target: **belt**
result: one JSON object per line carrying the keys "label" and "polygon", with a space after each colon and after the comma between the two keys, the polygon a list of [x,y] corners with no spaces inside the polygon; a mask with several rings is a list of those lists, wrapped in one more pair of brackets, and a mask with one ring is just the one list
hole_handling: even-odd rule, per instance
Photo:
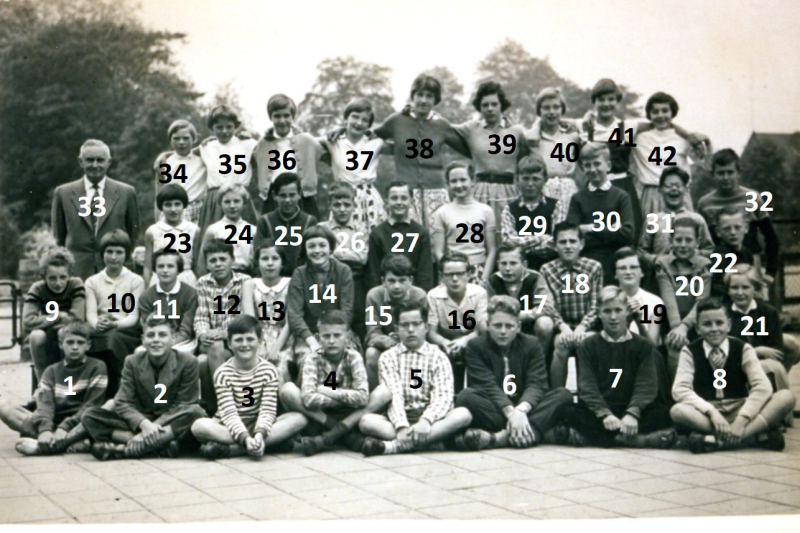
{"label": "belt", "polygon": [[477,181],[480,182],[502,184],[513,184],[514,178],[514,174],[507,172],[480,172],[476,174]]}

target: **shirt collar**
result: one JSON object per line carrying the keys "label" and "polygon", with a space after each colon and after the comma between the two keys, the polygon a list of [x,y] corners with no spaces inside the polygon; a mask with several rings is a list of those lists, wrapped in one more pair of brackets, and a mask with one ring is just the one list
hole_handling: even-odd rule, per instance
{"label": "shirt collar", "polygon": [[292,279],[287,277],[282,277],[277,284],[273,286],[269,286],[265,284],[261,278],[253,278],[254,282],[256,286],[260,291],[265,293],[270,292],[278,293],[282,291],[290,281]]}
{"label": "shirt collar", "polygon": [[[509,128],[511,125],[510,121],[507,116],[502,116],[500,121],[497,126],[498,129],[502,129]],[[486,120],[481,116],[478,120],[479,126],[484,129],[490,129],[490,128]]]}
{"label": "shirt collar", "polygon": [[605,191],[607,191],[611,189],[612,185],[611,181],[607,179],[606,179],[604,183],[598,187],[596,187],[591,184],[587,184],[587,187],[590,192],[594,192],[598,190]]}
{"label": "shirt collar", "polygon": [[404,223],[406,224],[410,223],[412,218],[410,213],[409,211],[405,217],[405,218],[399,220],[395,220],[391,217],[387,216],[387,222],[389,226],[394,226],[398,224]]}
{"label": "shirt collar", "polygon": [[113,279],[109,277],[105,268],[100,273],[105,281],[112,284],[115,284],[124,279],[130,276],[132,273],[127,267],[123,266],[121,270],[120,274],[117,278]]}
{"label": "shirt collar", "polygon": [[163,290],[160,285],[159,281],[156,281],[156,291],[157,293],[166,294],[176,294],[180,291],[181,285],[181,284],[180,280],[176,280],[175,286],[174,286],[172,290],[168,291]]}
{"label": "shirt collar", "polygon": [[524,202],[524,200],[520,195],[519,202],[520,207],[524,208],[530,211],[534,210],[541,205],[546,204],[546,200],[544,195],[541,195],[538,201],[534,203],[530,204]]}
{"label": "shirt collar", "polygon": [[223,216],[220,222],[227,224],[235,225],[240,223],[244,221],[241,217],[238,221],[235,221],[227,217],[228,216]]}
{"label": "shirt collar", "polygon": [[[719,348],[722,350],[726,357],[728,356],[729,352],[730,343],[728,337],[720,344]],[[711,352],[715,347],[711,345],[706,341],[704,339],[703,344],[703,348],[707,359]]]}
{"label": "shirt collar", "polygon": [[433,110],[430,111],[427,117],[420,117],[416,114],[414,110],[413,109],[409,112],[410,116],[416,119],[426,120],[427,121],[431,120],[440,119],[441,117],[437,111]]}
{"label": "shirt collar", "polygon": [[601,337],[607,342],[612,343],[622,343],[627,341],[632,340],[633,336],[630,330],[626,329],[623,335],[616,339],[611,338],[604,330],[600,332]]}
{"label": "shirt collar", "polygon": [[[704,259],[696,252],[689,260],[693,267],[697,267]],[[674,255],[671,250],[667,255],[668,263],[672,264],[679,259]]]}
{"label": "shirt collar", "polygon": [[[94,186],[90,180],[84,175],[83,179],[85,190],[86,188],[87,193],[91,191]],[[97,183],[98,191],[101,195],[104,190],[107,180],[105,176]]]}
{"label": "shirt collar", "polygon": [[290,139],[301,132],[292,124],[289,134],[285,137],[280,137],[275,131],[274,127],[271,127],[265,132],[264,139],[268,141],[286,140]]}
{"label": "shirt collar", "polygon": [[746,309],[743,309],[734,303],[732,306],[732,309],[744,315],[746,315],[751,311],[757,310],[757,304],[754,298],[750,303]]}

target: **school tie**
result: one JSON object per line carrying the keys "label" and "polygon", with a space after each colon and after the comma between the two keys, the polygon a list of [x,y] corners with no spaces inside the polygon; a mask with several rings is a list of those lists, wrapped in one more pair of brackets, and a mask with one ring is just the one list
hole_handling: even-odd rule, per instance
{"label": "school tie", "polygon": [[711,351],[709,355],[709,359],[711,366],[715,369],[719,369],[724,368],[727,357],[722,349],[718,347],[714,347]]}
{"label": "school tie", "polygon": [[96,183],[91,186],[92,191],[92,195],[89,206],[91,210],[90,214],[93,231],[96,236],[99,224],[98,217],[94,215],[95,198],[100,197],[99,191],[99,187]]}

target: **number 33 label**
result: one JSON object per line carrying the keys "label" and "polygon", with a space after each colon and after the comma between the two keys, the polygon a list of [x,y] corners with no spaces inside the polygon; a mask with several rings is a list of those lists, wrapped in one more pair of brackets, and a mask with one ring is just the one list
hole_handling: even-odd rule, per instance
{"label": "number 33 label", "polygon": [[77,214],[81,217],[85,217],[90,216],[101,217],[106,214],[105,201],[105,197],[94,197],[94,205],[90,206],[92,198],[88,196],[79,197],[79,206],[80,210]]}

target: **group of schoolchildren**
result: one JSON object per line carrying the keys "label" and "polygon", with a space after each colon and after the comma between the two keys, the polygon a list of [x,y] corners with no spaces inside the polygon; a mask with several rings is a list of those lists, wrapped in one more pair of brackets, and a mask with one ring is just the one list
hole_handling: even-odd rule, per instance
{"label": "group of schoolchildren", "polygon": [[[613,80],[600,80],[591,92],[593,110],[579,120],[566,119],[566,101],[558,89],[545,89],[536,96],[537,121],[529,131],[511,123],[504,112],[512,105],[498,82],[482,82],[472,103],[481,117],[454,127],[434,110],[442,96],[439,81],[423,74],[413,83],[409,105],[376,127],[370,102],[361,98],[346,106],[343,126],[318,139],[297,129],[295,103],[283,94],[271,97],[266,108],[273,125],[258,141],[237,135],[240,120],[228,106],[215,107],[207,122],[214,136],[199,143],[192,123],[176,120],[167,131],[173,149],[155,162],[157,221],[144,232],[145,261],[141,277],[127,267],[134,243],[122,229],[109,232],[99,242],[105,268],[85,280],[71,276],[72,254],[59,246],[41,258],[41,277],[25,298],[24,319],[38,383],[32,403],[23,407],[0,399],[0,419],[21,435],[16,447],[23,455],[90,451],[97,459],[173,456],[199,442],[202,456],[213,458],[283,452],[314,454],[339,444],[368,455],[442,449],[472,450],[552,444],[670,448],[685,447],[696,453],[747,446],[783,450],[782,425],[791,424],[795,399],[788,387],[788,373],[800,354],[794,339],[782,335],[779,313],[763,300],[777,267],[778,245],[763,195],[739,185],[739,157],[729,148],[708,156],[709,140],[672,124],[679,106],[672,96],[658,92],[646,102],[646,120],[617,117],[623,94]],[[695,212],[689,193],[691,160],[711,167],[717,189],[700,199]],[[334,180],[328,191],[330,218],[320,221],[316,167],[320,158],[330,164]],[[381,153],[393,155],[397,178],[381,194],[375,186]]]}

